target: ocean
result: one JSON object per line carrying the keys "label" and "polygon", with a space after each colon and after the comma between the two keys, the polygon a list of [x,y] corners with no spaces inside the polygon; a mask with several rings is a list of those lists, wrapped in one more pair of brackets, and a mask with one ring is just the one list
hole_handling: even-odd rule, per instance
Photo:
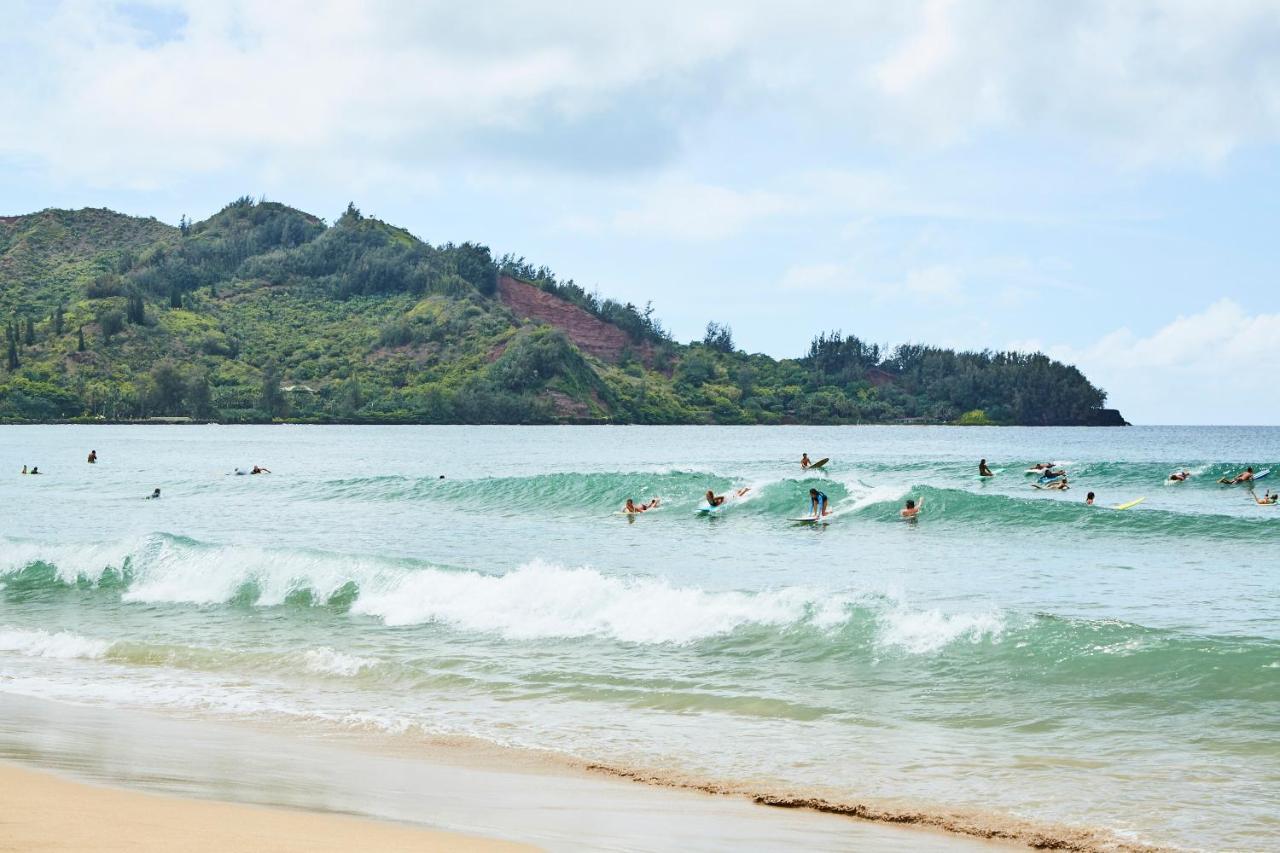
{"label": "ocean", "polygon": [[[1195,849],[1280,848],[1280,507],[1257,505],[1249,489],[1215,482],[1247,466],[1278,471],[1255,488],[1280,487],[1280,428],[599,427],[0,426],[0,694],[158,713],[193,720],[239,721],[381,743],[497,746],[624,777],[1016,839],[1048,838],[1089,848],[1121,843]],[[1050,459],[1069,470],[1070,491],[1037,491],[1025,468]],[[827,525],[799,525],[811,486],[828,494],[834,512]],[[751,489],[712,518],[696,514],[704,492]],[[661,498],[660,508],[635,518],[617,514],[626,499]],[[823,473],[801,472],[800,453],[832,459]],[[897,517],[905,498],[924,501],[917,521]],[[1184,467],[1193,478],[1170,486],[1166,475]],[[980,457],[999,472],[991,479],[976,476]],[[256,464],[272,473],[236,476]],[[1145,497],[1126,512],[1109,507]]]}

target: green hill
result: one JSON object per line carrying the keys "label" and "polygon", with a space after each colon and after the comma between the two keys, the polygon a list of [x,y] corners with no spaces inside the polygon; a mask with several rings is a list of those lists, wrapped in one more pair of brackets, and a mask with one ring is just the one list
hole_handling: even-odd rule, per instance
{"label": "green hill", "polygon": [[351,207],[333,224],[287,206],[241,198],[204,222],[170,225],[102,210],[54,211],[0,218],[0,318],[5,330],[0,389],[0,420],[125,419],[172,416],[240,423],[284,419],[323,422],[511,423],[577,421],[660,423],[780,423],[937,422],[1063,424],[1118,422],[1118,414],[1101,408],[1106,396],[1075,369],[1038,354],[962,353],[910,344],[886,350],[840,334],[819,335],[803,358],[778,360],[735,350],[729,328],[709,323],[706,339],[683,346],[670,339],[650,310],[601,299],[517,257],[492,258],[489,248],[475,244],[433,246]]}

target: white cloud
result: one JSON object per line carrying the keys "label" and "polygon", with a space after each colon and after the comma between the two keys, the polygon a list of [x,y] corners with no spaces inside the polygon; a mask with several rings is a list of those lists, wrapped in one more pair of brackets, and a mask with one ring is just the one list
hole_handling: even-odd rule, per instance
{"label": "white cloud", "polygon": [[1045,347],[1035,340],[1012,344],[1011,348],[1042,350],[1052,357],[1078,365],[1092,381],[1108,391],[1110,404],[1119,408],[1131,421],[1147,423],[1231,423],[1252,424],[1280,422],[1280,398],[1276,393],[1276,377],[1280,375],[1280,314],[1250,314],[1233,300],[1220,299],[1195,315],[1181,316],[1144,338],[1123,327],[1110,333],[1084,349],[1061,345]]}
{"label": "white cloud", "polygon": [[739,191],[723,187],[692,182],[666,181],[630,194],[630,202],[611,214],[602,217],[574,216],[563,221],[564,227],[586,233],[610,232],[632,237],[653,236],[685,241],[718,240],[737,234],[747,228],[776,216],[799,211],[801,204],[792,196],[765,191]]}
{"label": "white cloud", "polygon": [[[162,2],[163,15],[146,12],[147,5],[67,2],[7,7],[0,63],[8,84],[0,89],[0,157],[45,169],[57,179],[107,186],[152,187],[189,175],[274,168],[313,178],[378,159],[407,172],[438,172],[468,156],[537,156],[568,168],[589,141],[596,150],[582,161],[654,164],[676,156],[696,128],[727,112],[754,117],[751,131],[786,147],[792,127],[812,127],[834,142],[865,143],[869,137],[928,147],[989,134],[1049,134],[1096,148],[1123,162],[1212,162],[1241,147],[1280,139],[1280,5],[1262,0],[1217,4],[1190,2],[1074,3],[921,2],[877,5],[652,2],[642,7],[601,4],[326,2]],[[147,24],[148,16],[166,19],[162,33]]]}

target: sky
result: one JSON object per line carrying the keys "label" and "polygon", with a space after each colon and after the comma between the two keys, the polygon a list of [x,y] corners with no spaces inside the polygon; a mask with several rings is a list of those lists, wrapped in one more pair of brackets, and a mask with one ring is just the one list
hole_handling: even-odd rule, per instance
{"label": "sky", "polygon": [[241,194],[281,201],[334,221],[349,202],[430,242],[474,240],[552,268],[558,275],[620,301],[648,302],[679,341],[698,338],[709,320],[730,324],[738,347],[779,357],[801,356],[817,331],[839,330],[882,344],[917,342],[971,349],[1035,349],[1078,365],[1133,423],[1280,423],[1280,2],[901,0],[887,2],[484,2],[69,2],[0,0],[0,216],[54,207],[105,207],[175,223],[181,215],[202,220]]}

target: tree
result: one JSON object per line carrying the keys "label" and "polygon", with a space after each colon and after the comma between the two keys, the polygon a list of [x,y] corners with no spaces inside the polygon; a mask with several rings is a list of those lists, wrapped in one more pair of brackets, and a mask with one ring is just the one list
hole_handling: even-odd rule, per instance
{"label": "tree", "polygon": [[733,353],[735,349],[732,337],[731,327],[727,324],[721,324],[713,321],[708,323],[705,332],[703,342],[706,347],[725,353]]}
{"label": "tree", "polygon": [[363,391],[357,377],[353,375],[343,384],[338,403],[338,410],[341,417],[346,418],[353,418],[365,402]]}
{"label": "tree", "polygon": [[183,214],[180,219],[179,226],[180,234],[185,237],[190,235],[192,222]]}
{"label": "tree", "polygon": [[55,309],[52,316],[52,323],[54,334],[60,336],[64,330],[65,303],[60,303]]}
{"label": "tree", "polygon": [[15,337],[10,334],[8,344],[8,350],[7,363],[9,371],[16,371],[20,366]]}
{"label": "tree", "polygon": [[176,414],[180,409],[185,390],[183,378],[174,362],[167,358],[161,361],[152,369],[150,376],[153,388],[152,397],[155,410],[165,414]]}
{"label": "tree", "polygon": [[186,404],[191,415],[198,417],[208,417],[212,412],[212,394],[207,372],[199,371],[190,375],[187,380],[185,394]]}
{"label": "tree", "polygon": [[180,289],[175,285],[170,288],[170,307],[173,309],[178,309],[182,308],[182,294]]}
{"label": "tree", "polygon": [[25,321],[25,332],[24,341],[25,345],[30,346],[35,343],[34,323],[32,318],[28,316]]}
{"label": "tree", "polygon": [[269,362],[262,372],[262,385],[260,403],[261,409],[274,418],[284,416],[287,411],[287,401],[280,386],[281,380],[279,371],[275,364]]}
{"label": "tree", "polygon": [[144,324],[146,320],[145,309],[145,304],[141,293],[137,291],[132,291],[128,297],[126,310],[129,322],[135,325],[140,325]]}
{"label": "tree", "polygon": [[78,328],[78,335],[77,352],[86,352],[86,346],[83,329],[83,325]]}
{"label": "tree", "polygon": [[118,310],[110,309],[99,314],[97,318],[103,337],[104,343],[109,343],[112,336],[122,331],[124,326],[124,317]]}

